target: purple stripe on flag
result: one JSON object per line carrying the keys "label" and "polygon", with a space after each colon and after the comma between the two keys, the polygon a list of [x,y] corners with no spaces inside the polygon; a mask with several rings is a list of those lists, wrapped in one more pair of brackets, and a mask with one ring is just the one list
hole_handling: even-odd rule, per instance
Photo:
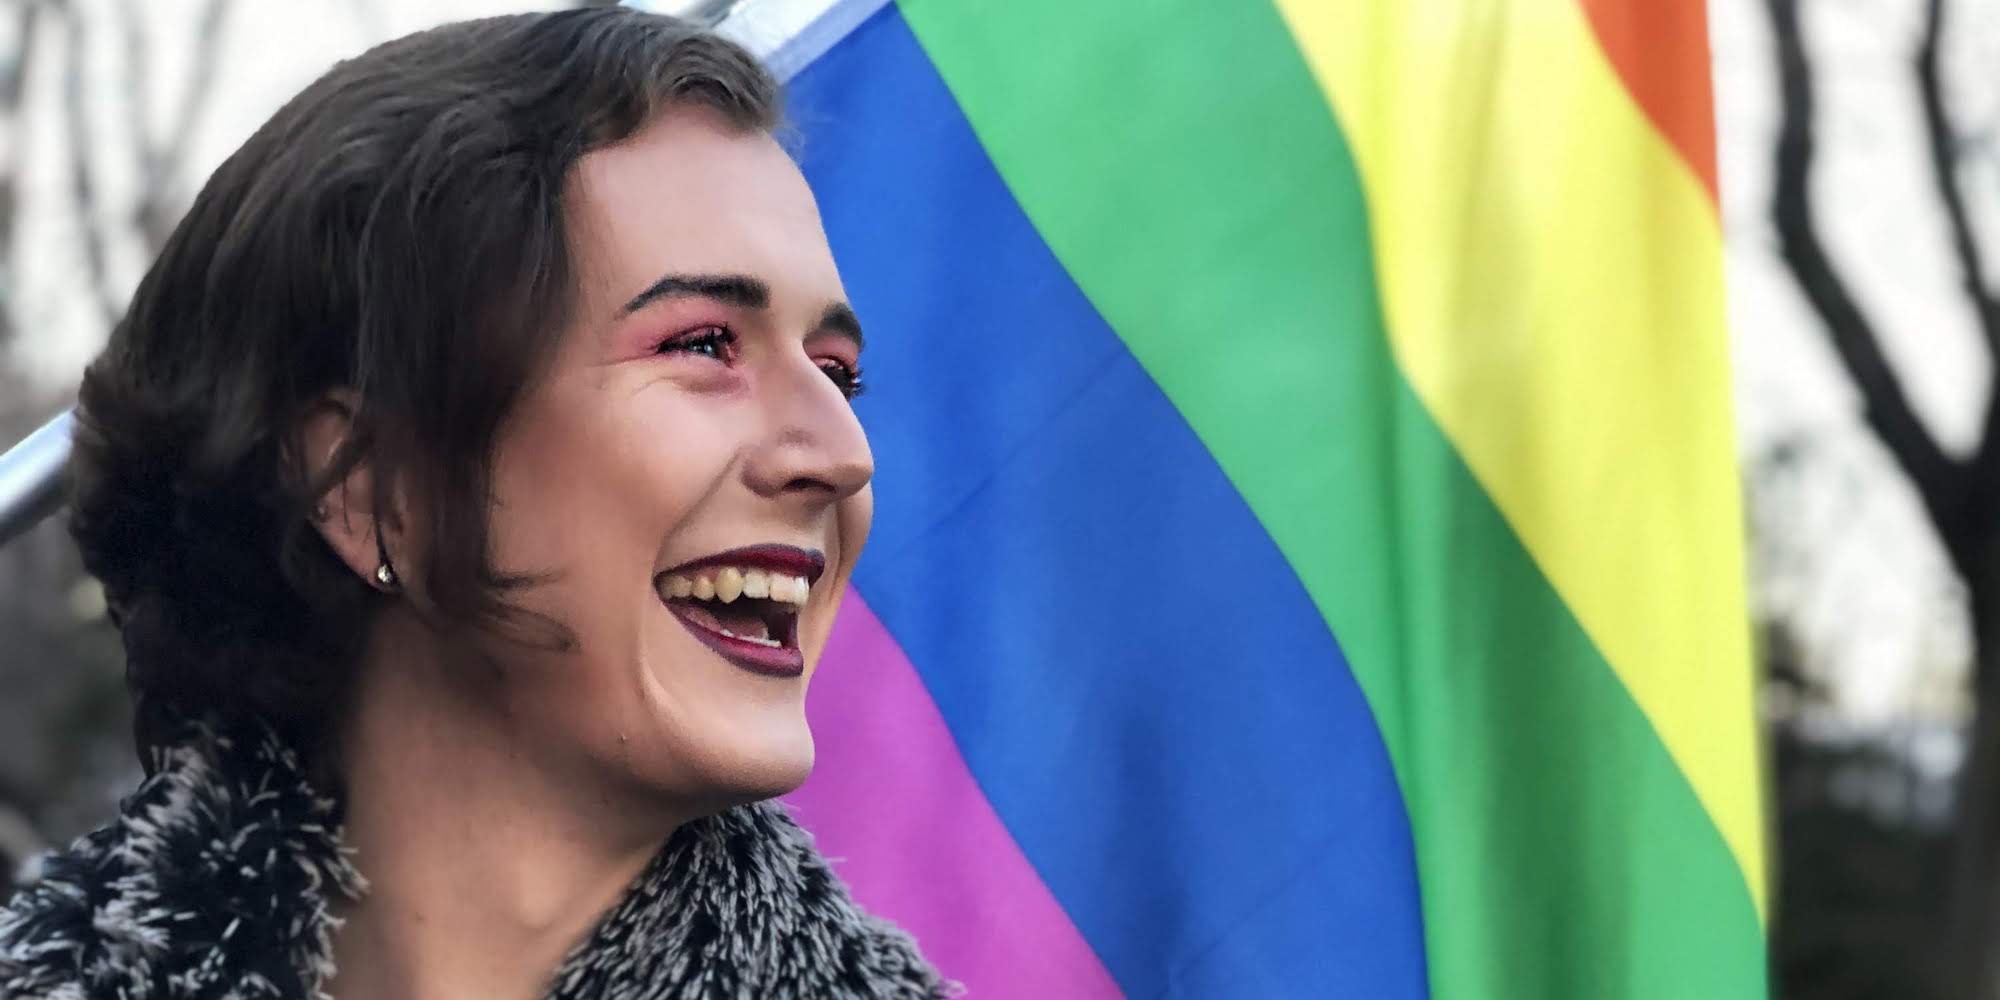
{"label": "purple stripe on flag", "polygon": [[927,957],[975,998],[1034,997],[1122,997],[1110,975],[1028,862],[973,779],[943,719],[908,658],[861,598],[850,590],[809,693],[808,710],[818,747],[813,777],[787,800],[865,907],[912,932]]}

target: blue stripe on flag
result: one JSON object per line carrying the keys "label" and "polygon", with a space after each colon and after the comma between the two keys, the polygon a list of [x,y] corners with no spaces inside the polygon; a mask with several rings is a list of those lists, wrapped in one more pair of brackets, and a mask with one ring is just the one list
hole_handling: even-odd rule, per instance
{"label": "blue stripe on flag", "polygon": [[[984,790],[1024,852],[1130,996],[1423,996],[1426,970],[1408,818],[1375,722],[1332,636],[1287,563],[1186,423],[1081,293],[1024,217],[899,13],[885,9],[793,80],[791,99],[805,166],[852,299],[870,332],[869,390],[860,407],[877,456],[877,530],[855,582],[916,665]],[[951,816],[911,816],[943,838],[953,835]]]}

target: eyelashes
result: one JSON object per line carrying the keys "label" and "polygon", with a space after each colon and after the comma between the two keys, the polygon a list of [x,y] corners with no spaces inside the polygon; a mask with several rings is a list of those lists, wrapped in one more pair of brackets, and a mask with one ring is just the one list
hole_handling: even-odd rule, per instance
{"label": "eyelashes", "polygon": [[819,368],[842,393],[845,398],[851,401],[866,391],[866,385],[863,381],[861,369],[835,358],[825,358],[818,361]]}
{"label": "eyelashes", "polygon": [[704,326],[667,339],[655,351],[659,354],[684,353],[708,357],[726,363],[733,363],[740,352],[738,339],[732,331],[720,326]]}
{"label": "eyelashes", "polygon": [[[725,327],[712,325],[698,328],[667,339],[656,348],[655,354],[689,354],[708,358],[727,364],[734,364],[740,357],[740,340],[734,332]],[[817,367],[849,401],[866,391],[861,368],[838,358],[824,357],[815,359]]]}

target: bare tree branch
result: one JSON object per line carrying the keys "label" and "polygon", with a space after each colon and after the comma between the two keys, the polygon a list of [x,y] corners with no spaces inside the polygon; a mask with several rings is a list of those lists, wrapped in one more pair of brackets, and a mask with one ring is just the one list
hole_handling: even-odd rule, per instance
{"label": "bare tree branch", "polygon": [[37,48],[33,43],[42,13],[42,4],[34,0],[29,0],[15,7],[15,35],[20,46],[15,59],[0,66],[0,108],[10,115],[17,113],[25,81],[29,75],[28,70]]}
{"label": "bare tree branch", "polygon": [[[178,179],[185,174],[192,139],[213,93],[223,30],[232,4],[226,0],[206,0],[194,25],[189,78],[165,130],[141,129],[139,133],[142,172],[141,197],[136,209],[137,221],[148,248],[161,246],[179,218]],[[122,18],[127,32],[141,32],[141,5],[135,0],[122,0]],[[145,112],[144,93],[134,93],[130,100],[143,118]],[[142,77],[136,77],[141,87],[151,84]]]}
{"label": "bare tree branch", "polygon": [[[1986,285],[1982,250],[1971,223],[1958,167],[1963,147],[1946,107],[1941,70],[1941,42],[1947,11],[1946,0],[1927,0],[1923,33],[1916,60],[1916,72],[1933,178],[1944,208],[1965,291],[1973,307],[1978,325],[1991,356],[2000,361],[2000,301]],[[1990,395],[1980,447],[1973,463],[1981,486],[2000,486],[1993,481],[2000,478],[2000,391]]]}
{"label": "bare tree branch", "polygon": [[19,204],[19,181],[25,141],[21,110],[24,89],[41,48],[36,44],[44,14],[44,5],[36,0],[28,0],[15,8],[15,34],[19,46],[15,58],[0,68],[0,116],[13,131],[12,141],[14,160],[12,169],[0,171],[0,350],[15,338],[15,297],[18,293],[15,275],[15,230]]}
{"label": "bare tree branch", "polygon": [[150,189],[159,170],[158,157],[151,121],[148,93],[152,80],[152,49],[146,38],[143,14],[134,0],[122,0],[116,18],[123,64],[124,97],[122,103],[126,122],[125,129],[133,146],[141,193]]}
{"label": "bare tree branch", "polygon": [[71,169],[71,186],[76,205],[79,234],[82,241],[90,291],[99,308],[104,329],[110,329],[122,311],[120,297],[110,289],[108,252],[99,219],[98,198],[90,165],[91,136],[84,84],[87,36],[84,15],[73,2],[64,2],[60,8],[65,16],[66,63],[64,77],[64,104]]}
{"label": "bare tree branch", "polygon": [[[1809,188],[1814,155],[1814,87],[1800,20],[1800,0],[1769,0],[1778,57],[1781,116],[1775,159],[1773,214],[1783,255],[1863,399],[1865,420],[1914,486],[1950,560],[1967,587],[1974,629],[1975,661],[1973,692],[1976,709],[1958,782],[1958,820],[1950,868],[1953,889],[1942,911],[1950,928],[1947,947],[1955,965],[1948,975],[1966,988],[1957,995],[1991,997],[1997,966],[1989,955],[1990,929],[2000,926],[2000,898],[1993,878],[2000,869],[2000,801],[1992,790],[2000,774],[2000,596],[2000,535],[1988,521],[1999,486],[1994,404],[1973,466],[1949,458],[1914,412],[1881,347],[1879,337],[1832,264],[1816,232]],[[1957,247],[1989,347],[2000,362],[2000,341],[1978,271],[1978,249],[1967,228],[1952,161],[1955,155],[1935,74],[1942,0],[1928,0],[1930,9],[1919,66],[1933,156],[1944,198],[1952,213]]]}
{"label": "bare tree branch", "polygon": [[1808,185],[1815,153],[1813,85],[1799,19],[1799,0],[1769,0],[1778,52],[1782,115],[1776,153],[1773,215],[1783,254],[1807,299],[1824,322],[1835,350],[1863,398],[1865,419],[1913,483],[1930,518],[1938,528],[1956,568],[1969,579],[1973,574],[1972,553],[1953,543],[1966,516],[1965,471],[1945,453],[1915,413],[1880,344],[1878,336],[1832,264],[1817,234]]}
{"label": "bare tree branch", "polygon": [[2000,358],[2000,299],[1985,284],[1982,251],[1971,224],[1961,181],[1957,168],[1963,144],[1951,121],[1945,101],[1941,69],[1941,41],[1947,6],[1945,0],[1927,0],[1924,31],[1917,58],[1917,74],[1933,172],[1950,226],[1954,248],[1958,254],[1965,290],[1976,306],[1981,331],[1990,350]]}
{"label": "bare tree branch", "polygon": [[[1964,996],[1993,997],[2000,974],[1990,944],[2000,918],[2000,799],[1992,789],[2000,773],[2000,532],[1992,522],[1992,510],[2000,501],[2000,382],[1990,391],[1980,443],[1965,478],[1961,521],[1937,524],[1964,577],[1971,599],[1975,640],[1974,717],[1958,779],[1959,801],[1952,870],[1953,891],[1948,914],[1949,938],[1956,968],[1952,972]],[[1941,45],[1946,17],[1945,0],[1926,0],[1925,17],[1915,68],[1933,177],[1946,216],[1962,282],[1991,358],[2000,364],[2000,303],[1986,285],[1980,244],[1969,219],[1958,166],[1964,150],[1946,107],[1941,68]]]}

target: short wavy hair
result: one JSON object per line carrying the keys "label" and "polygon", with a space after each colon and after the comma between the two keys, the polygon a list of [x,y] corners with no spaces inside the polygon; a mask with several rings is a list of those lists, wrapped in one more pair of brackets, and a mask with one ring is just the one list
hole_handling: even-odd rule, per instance
{"label": "short wavy hair", "polygon": [[[443,614],[478,625],[505,623],[509,584],[488,562],[493,440],[524,389],[543,371],[572,308],[576,283],[563,202],[567,179],[583,154],[630,137],[669,106],[703,105],[743,131],[775,132],[781,116],[779,84],[739,46],[684,21],[611,6],[458,22],[393,41],[339,64],[284,106],[214,173],[170,237],[80,387],[69,526],[123,636],[141,760],[184,718],[271,724],[311,759],[328,749],[333,722],[349,699],[354,660],[382,598],[342,564],[309,521],[315,498],[364,459],[376,472],[378,517],[392,480],[423,501],[425,592]],[[352,400],[352,437],[315,482],[293,443],[304,415],[336,392]]]}

